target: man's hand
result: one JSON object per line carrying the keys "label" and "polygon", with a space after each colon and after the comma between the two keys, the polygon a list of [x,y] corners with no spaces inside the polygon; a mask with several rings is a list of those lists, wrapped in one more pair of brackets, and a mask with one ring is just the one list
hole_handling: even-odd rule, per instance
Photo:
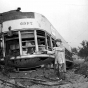
{"label": "man's hand", "polygon": [[54,51],[47,51],[47,54],[54,54]]}

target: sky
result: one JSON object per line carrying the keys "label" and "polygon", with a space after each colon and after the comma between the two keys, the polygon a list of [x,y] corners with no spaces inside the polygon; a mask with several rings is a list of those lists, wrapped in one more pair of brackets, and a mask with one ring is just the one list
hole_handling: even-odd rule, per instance
{"label": "sky", "polygon": [[41,14],[45,16],[54,27],[60,34],[68,43],[71,47],[79,47],[82,45],[80,44],[83,40],[87,40],[88,42],[88,0],[0,0],[0,13],[2,13],[10,10],[14,10],[18,8],[19,7],[21,7],[21,11],[24,12],[36,12]]}

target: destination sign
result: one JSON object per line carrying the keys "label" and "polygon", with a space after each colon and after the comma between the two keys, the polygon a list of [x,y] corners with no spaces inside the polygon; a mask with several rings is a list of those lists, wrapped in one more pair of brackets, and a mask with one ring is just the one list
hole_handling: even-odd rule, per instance
{"label": "destination sign", "polygon": [[20,25],[33,25],[33,22],[21,22]]}
{"label": "destination sign", "polygon": [[33,27],[38,28],[39,28],[39,26],[37,22],[33,19],[20,19],[18,20],[14,20],[3,22],[3,31],[8,31],[8,29],[11,25],[11,30],[15,30],[27,28],[35,28]]}

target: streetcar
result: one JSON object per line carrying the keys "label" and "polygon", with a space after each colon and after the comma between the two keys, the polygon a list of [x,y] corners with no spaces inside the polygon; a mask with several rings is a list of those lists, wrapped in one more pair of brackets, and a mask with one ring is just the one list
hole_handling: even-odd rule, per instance
{"label": "streetcar", "polygon": [[53,49],[56,45],[55,41],[57,38],[62,40],[62,42],[65,48],[66,65],[67,64],[72,64],[73,61],[72,58],[71,48],[61,35],[59,33],[47,19],[46,17],[38,13],[32,12],[21,12],[19,8],[16,10],[12,10],[7,12],[1,13],[0,14],[0,64],[5,64],[5,60],[8,55],[9,57],[9,62],[8,60],[9,66],[10,66],[18,68],[32,68],[47,64],[54,62],[56,56],[47,54],[48,53],[43,51],[45,50],[52,51]]}

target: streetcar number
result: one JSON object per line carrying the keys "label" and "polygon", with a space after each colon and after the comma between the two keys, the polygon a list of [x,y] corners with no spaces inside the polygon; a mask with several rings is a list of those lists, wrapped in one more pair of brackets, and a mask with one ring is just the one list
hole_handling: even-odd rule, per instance
{"label": "streetcar number", "polygon": [[32,25],[32,22],[21,22],[20,25]]}

